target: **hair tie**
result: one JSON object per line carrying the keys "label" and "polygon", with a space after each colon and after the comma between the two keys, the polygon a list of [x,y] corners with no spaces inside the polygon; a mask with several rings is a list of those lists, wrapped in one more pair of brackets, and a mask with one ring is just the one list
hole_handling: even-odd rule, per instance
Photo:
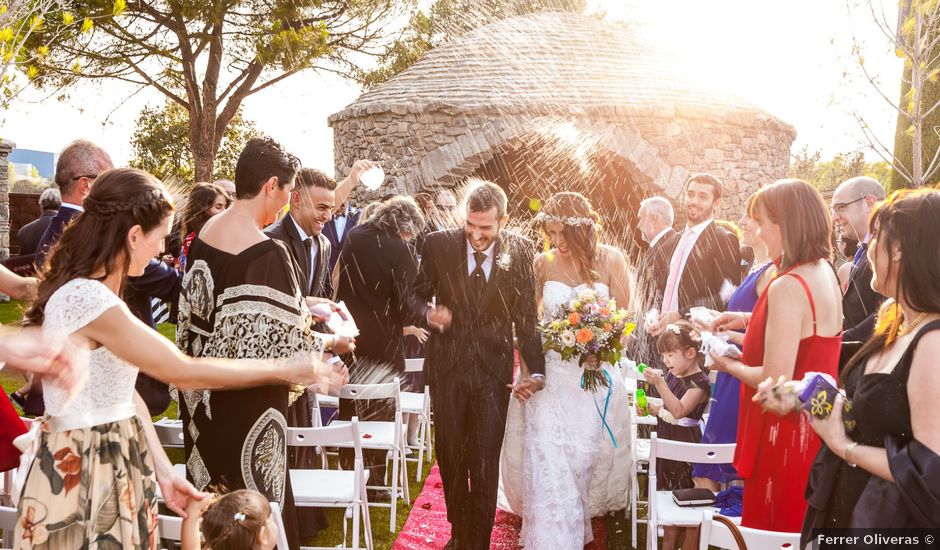
{"label": "hair tie", "polygon": [[666,326],[666,330],[668,330],[676,334],[677,335],[681,335],[681,331],[680,327],[676,324],[669,324]]}
{"label": "hair tie", "polygon": [[236,512],[233,519],[238,522],[242,522],[246,519],[246,515],[244,513],[240,512]]}

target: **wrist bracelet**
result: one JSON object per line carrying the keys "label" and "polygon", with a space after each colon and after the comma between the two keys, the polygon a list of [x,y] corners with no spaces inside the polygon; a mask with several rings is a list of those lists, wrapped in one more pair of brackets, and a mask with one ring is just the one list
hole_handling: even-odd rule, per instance
{"label": "wrist bracelet", "polygon": [[846,444],[844,455],[844,461],[851,467],[855,469],[858,465],[851,460],[851,453],[859,444],[856,442],[852,441]]}

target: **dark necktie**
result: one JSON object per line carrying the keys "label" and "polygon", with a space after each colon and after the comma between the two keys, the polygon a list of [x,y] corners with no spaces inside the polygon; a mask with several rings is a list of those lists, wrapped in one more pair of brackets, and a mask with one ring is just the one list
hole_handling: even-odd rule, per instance
{"label": "dark necktie", "polygon": [[303,241],[305,251],[308,256],[309,262],[308,261],[309,268],[306,274],[306,294],[310,295],[314,289],[312,287],[313,279],[313,275],[315,272],[316,267],[315,263],[317,259],[312,255],[312,249],[313,237],[306,237]]}
{"label": "dark necktie", "polygon": [[853,265],[857,267],[865,254],[866,254],[867,250],[867,243],[863,242],[858,245],[857,250],[854,256],[853,261]]}
{"label": "dark necktie", "polygon": [[483,268],[483,264],[486,258],[486,254],[482,252],[474,252],[475,267],[470,275],[471,283],[471,287],[477,299],[481,297],[486,284],[486,277]]}

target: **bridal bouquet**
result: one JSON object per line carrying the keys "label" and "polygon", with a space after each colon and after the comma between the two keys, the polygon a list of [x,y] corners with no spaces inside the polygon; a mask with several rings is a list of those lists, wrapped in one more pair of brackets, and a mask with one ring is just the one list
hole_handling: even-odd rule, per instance
{"label": "bridal bouquet", "polygon": [[[560,354],[564,361],[578,356],[579,364],[584,370],[582,377],[582,388],[593,393],[598,387],[608,387],[607,375],[600,368],[600,363],[605,362],[616,364],[621,358],[623,346],[621,338],[634,330],[636,324],[627,322],[628,315],[625,309],[618,309],[615,299],[599,295],[593,289],[586,289],[581,291],[570,301],[557,307],[550,318],[541,322],[539,328],[543,335],[543,352],[554,351]],[[598,366],[593,368],[584,365],[590,355],[596,355]]]}

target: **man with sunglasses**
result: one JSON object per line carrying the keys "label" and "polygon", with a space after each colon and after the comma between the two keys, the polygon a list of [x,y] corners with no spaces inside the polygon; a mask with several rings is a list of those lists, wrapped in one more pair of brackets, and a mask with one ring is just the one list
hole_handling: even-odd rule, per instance
{"label": "man with sunglasses", "polygon": [[43,271],[43,265],[50,249],[58,240],[67,224],[83,210],[83,202],[98,175],[113,168],[113,163],[107,152],[89,140],[79,139],[69,144],[59,155],[56,167],[55,182],[59,188],[62,202],[57,213],[53,218],[39,242],[34,263],[39,271]]}
{"label": "man with sunglasses", "polygon": [[867,249],[869,238],[869,221],[870,215],[876,204],[885,198],[886,194],[884,189],[878,181],[870,177],[861,176],[848,179],[839,185],[832,196],[831,209],[833,221],[844,238],[857,241],[859,245],[854,255],[848,284],[843,297],[844,331],[843,342],[865,342],[873,332],[875,315],[884,297],[872,290],[871,285],[872,271],[867,258]]}

